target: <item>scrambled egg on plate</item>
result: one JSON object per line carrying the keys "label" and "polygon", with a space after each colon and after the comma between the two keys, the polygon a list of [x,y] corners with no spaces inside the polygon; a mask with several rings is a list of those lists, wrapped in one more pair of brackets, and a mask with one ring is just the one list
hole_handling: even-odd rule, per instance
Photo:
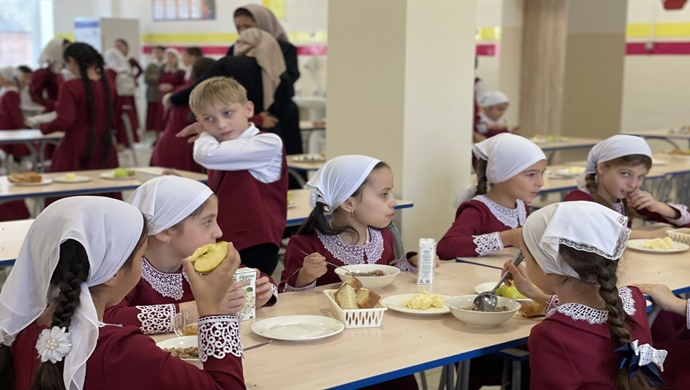
{"label": "scrambled egg on plate", "polygon": [[415,295],[409,300],[404,302],[404,307],[412,309],[425,310],[432,307],[437,308],[444,308],[444,302],[441,296],[424,291],[424,292]]}
{"label": "scrambled egg on plate", "polygon": [[661,250],[668,250],[673,248],[673,243],[672,238],[666,237],[664,238],[657,238],[648,240],[644,243],[644,247],[648,249]]}

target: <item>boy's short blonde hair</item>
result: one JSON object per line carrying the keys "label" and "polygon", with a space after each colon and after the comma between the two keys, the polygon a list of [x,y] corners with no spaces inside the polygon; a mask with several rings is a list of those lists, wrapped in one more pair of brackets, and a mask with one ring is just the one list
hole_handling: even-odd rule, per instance
{"label": "boy's short blonde hair", "polygon": [[201,110],[211,104],[217,103],[228,104],[246,104],[248,101],[246,89],[242,85],[232,78],[226,77],[212,77],[198,84],[192,91],[189,98],[189,107],[195,115],[199,115]]}

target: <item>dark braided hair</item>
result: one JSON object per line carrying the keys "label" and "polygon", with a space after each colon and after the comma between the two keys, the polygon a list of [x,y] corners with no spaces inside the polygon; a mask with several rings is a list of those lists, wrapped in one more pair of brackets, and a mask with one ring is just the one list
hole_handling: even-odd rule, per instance
{"label": "dark braided hair", "polygon": [[[300,227],[297,232],[297,234],[304,235],[310,235],[317,231],[322,234],[330,236],[337,235],[346,231],[352,232],[357,238],[359,241],[359,235],[355,229],[351,226],[341,227],[333,227],[326,215],[326,213],[335,210],[328,210],[328,206],[321,202],[316,202],[314,209],[312,210],[307,219]],[[360,197],[364,187],[370,179],[367,177],[355,192],[349,197]],[[383,168],[390,168],[385,162],[381,161],[375,165],[371,172]]]}
{"label": "dark braided hair", "polygon": [[[81,284],[87,280],[89,273],[89,261],[86,251],[78,241],[70,239],[60,245],[60,258],[51,278],[51,288],[57,288],[59,293],[55,303],[55,308],[52,318],[51,327],[56,326],[62,328],[69,329],[73,315],[80,302]],[[40,363],[31,387],[32,390],[61,390],[65,389],[61,364],[48,361]]]}
{"label": "dark braided hair", "polygon": [[[597,254],[588,252],[580,251],[565,245],[559,245],[559,255],[585,282],[596,283],[599,287],[599,295],[603,299],[608,315],[607,321],[610,329],[611,339],[621,345],[627,345],[633,341],[627,325],[632,321],[624,310],[622,301],[618,293],[617,282],[617,275],[618,261],[612,261]],[[616,386],[616,390],[641,390],[650,389],[651,385],[647,377],[639,370],[631,378],[629,367],[624,367],[619,372]]]}
{"label": "dark braided hair", "polygon": [[[649,156],[638,154],[634,154],[613,159],[602,163],[608,168],[622,166],[631,166],[644,165],[648,171],[652,165],[652,160]],[[596,177],[596,173],[592,174],[587,174],[585,177],[585,182],[587,190],[589,191],[596,202],[609,208],[613,209],[613,205],[611,204],[597,193],[598,189],[598,185]],[[631,218],[640,217],[640,215],[635,208],[628,205],[627,199],[622,199],[623,207],[625,214]]]}
{"label": "dark braided hair", "polygon": [[477,157],[477,161],[476,165],[475,170],[477,177],[477,183],[475,195],[483,195],[487,194],[488,190],[488,179],[486,173],[487,169],[488,161]]}
{"label": "dark braided hair", "polygon": [[100,76],[104,94],[104,101],[106,112],[106,127],[103,132],[101,138],[100,152],[101,160],[96,168],[106,168],[112,157],[113,142],[112,138],[113,110],[113,104],[110,91],[110,86],[105,73],[103,57],[91,46],[85,43],[77,42],[68,46],[64,52],[64,58],[66,62],[70,56],[78,64],[83,87],[86,93],[87,113],[89,128],[86,148],[80,159],[80,164],[83,169],[88,169],[90,160],[93,154],[96,136],[95,121],[95,109],[94,95],[91,81],[88,75],[88,69],[94,67]]}

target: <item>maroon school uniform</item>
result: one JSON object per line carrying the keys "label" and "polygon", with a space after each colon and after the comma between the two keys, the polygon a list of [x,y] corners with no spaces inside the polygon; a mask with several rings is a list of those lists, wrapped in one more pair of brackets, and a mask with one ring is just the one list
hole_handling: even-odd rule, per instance
{"label": "maroon school uniform", "polygon": [[[210,354],[202,370],[180,359],[174,357],[157,346],[151,338],[140,333],[137,327],[105,324],[99,328],[99,336],[95,349],[87,361],[85,379],[83,389],[117,389],[140,390],[163,389],[245,389],[242,366],[242,358],[230,352],[223,353],[221,358]],[[15,389],[29,389],[40,362],[35,346],[39,335],[45,327],[32,324],[19,333],[11,348],[13,358],[15,381]],[[233,334],[238,335],[238,325]]]}
{"label": "maroon school uniform", "polygon": [[[14,87],[4,87],[4,93],[0,90],[0,130],[6,130],[25,129],[24,120],[20,106],[20,95],[18,89]],[[0,145],[0,149],[4,150],[7,154],[11,154],[16,157],[22,157],[30,155],[30,151],[25,144],[11,144],[9,145]]]}
{"label": "maroon school uniform", "polygon": [[[346,244],[337,236],[327,236],[318,232],[307,235],[298,234],[291,237],[288,243],[284,259],[284,269],[281,276],[280,291],[297,291],[322,285],[340,282],[339,277],[335,274],[333,266],[327,266],[327,272],[310,285],[298,288],[294,287],[297,275],[303,264],[305,253],[310,254],[316,252],[325,257],[328,262],[338,265],[373,264],[383,264],[388,265],[396,260],[393,237],[390,229],[378,230],[369,227],[370,240],[363,246]],[[416,268],[409,264],[405,257],[395,265],[402,270],[416,272]]]}
{"label": "maroon school uniform", "polygon": [[457,210],[455,220],[450,228],[439,242],[437,248],[437,254],[440,259],[453,259],[457,257],[475,257],[485,255],[503,249],[504,246],[500,238],[500,232],[523,226],[526,219],[529,214],[529,207],[523,202],[517,199],[517,207],[512,209],[501,206],[491,200],[484,195],[478,195],[460,205]]}
{"label": "maroon school uniform", "polygon": [[82,163],[82,157],[86,151],[89,128],[87,113],[86,93],[83,87],[81,79],[75,79],[63,83],[60,89],[60,95],[55,106],[57,117],[54,121],[41,125],[40,130],[45,134],[57,131],[64,131],[65,135],[58,145],[53,156],[50,172],[58,172],[97,169],[114,168],[118,166],[117,155],[114,145],[111,147],[109,159],[102,163],[101,147],[104,138],[110,136],[106,129],[107,114],[105,104],[99,103],[106,101],[101,80],[90,81],[93,93],[94,109],[94,147],[88,162]]}
{"label": "maroon school uniform", "polygon": [[51,72],[49,68],[41,68],[33,73],[29,91],[33,101],[45,107],[45,111],[48,112],[53,111],[58,95],[60,84],[60,76]]}
{"label": "maroon school uniform", "polygon": [[[506,121],[503,117],[495,121],[480,112],[476,118],[475,125],[475,132],[484,136],[487,138],[490,138],[496,135],[509,132],[508,126]],[[489,129],[490,124],[493,128]]]}
{"label": "maroon school uniform", "polygon": [[[637,210],[637,213],[645,220],[672,224],[679,227],[690,227],[690,213],[688,211],[686,206],[678,204],[669,204],[668,205],[676,210],[680,213],[680,217],[677,219],[668,219],[657,213],[651,212],[645,209],[641,210]],[[564,201],[587,201],[596,202],[591,194],[585,190],[572,190],[564,197]],[[627,212],[623,208],[622,202],[618,202],[612,206],[614,210],[623,215],[627,215]],[[628,218],[628,227],[630,228],[633,222],[633,218]]]}
{"label": "maroon school uniform", "polygon": [[[176,88],[185,84],[184,75],[184,71],[180,71],[170,72],[161,71],[158,81],[158,85],[165,84],[165,83],[173,85],[173,90],[171,92],[175,90]],[[164,131],[165,127],[165,111],[162,106],[158,107],[160,116],[159,116],[156,121],[157,122],[150,124],[154,126],[153,129],[160,132]],[[165,95],[168,92],[160,94],[161,100]],[[151,110],[155,110],[158,108],[155,107]]]}
{"label": "maroon school uniform", "polygon": [[164,130],[155,145],[151,160],[151,165],[202,173],[204,173],[204,168],[194,161],[193,154],[194,144],[188,142],[187,138],[182,138],[176,137],[177,133],[187,126],[193,123],[189,118],[191,111],[188,106],[174,106],[166,112]]}
{"label": "maroon school uniform", "polygon": [[[187,275],[181,267],[177,272],[168,273],[159,271],[149,263],[147,259],[142,257],[142,276],[139,282],[131,292],[117,305],[106,308],[104,315],[104,322],[137,326],[144,334],[155,334],[173,332],[171,321],[172,316],[179,312],[179,304],[195,300],[194,299]],[[267,302],[266,306],[274,305],[277,300],[278,289],[271,277],[262,273],[260,277],[268,276],[274,296]]]}
{"label": "maroon school uniform", "polygon": [[[534,390],[571,389],[606,390],[614,389],[621,359],[620,354],[614,350],[620,345],[611,339],[610,327],[606,321],[609,312],[602,310],[596,310],[580,304],[569,303],[559,306],[551,311],[545,320],[532,328],[528,341],[531,375],[530,388]],[[625,311],[631,319],[628,325],[632,340],[639,340],[639,345],[652,344],[646,313],[646,303],[643,295],[637,287],[620,287],[619,292]]]}
{"label": "maroon school uniform", "polygon": [[281,179],[271,183],[263,183],[252,176],[249,170],[229,171],[208,170],[208,185],[218,197],[219,201],[218,223],[224,235],[218,240],[233,242],[238,251],[261,244],[270,243],[280,248],[283,232],[285,228],[287,219],[287,190],[288,178],[286,157],[282,153]]}

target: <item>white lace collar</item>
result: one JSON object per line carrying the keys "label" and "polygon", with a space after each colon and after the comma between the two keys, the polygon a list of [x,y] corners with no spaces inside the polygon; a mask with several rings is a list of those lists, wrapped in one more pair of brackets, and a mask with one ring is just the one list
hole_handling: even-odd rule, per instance
{"label": "white lace collar", "polygon": [[184,292],[182,279],[183,277],[189,282],[188,277],[185,271],[169,273],[162,272],[157,269],[144,257],[141,258],[142,266],[142,279],[149,283],[153,289],[159,293],[164,297],[172,298],[178,301],[182,299]]}
{"label": "white lace collar", "polygon": [[[596,309],[577,303],[566,303],[550,310],[547,317],[557,312],[577,321],[579,320],[586,321],[591,325],[602,324],[606,324],[608,317],[608,311]],[[627,287],[621,287],[617,290],[622,301],[624,310],[629,316],[633,316],[636,312],[634,299],[631,290]]]}
{"label": "white lace collar", "polygon": [[364,258],[366,254],[366,263],[373,264],[380,260],[384,250],[383,240],[381,232],[375,229],[369,228],[370,241],[361,246],[348,244],[342,241],[339,236],[324,235],[317,231],[317,236],[326,249],[337,259],[346,265],[365,264]]}
{"label": "white lace collar", "polygon": [[517,228],[524,225],[527,216],[524,202],[519,199],[516,200],[517,208],[508,208],[500,205],[490,199],[484,195],[476,195],[473,199],[481,202],[487,206],[496,219],[511,229]]}

